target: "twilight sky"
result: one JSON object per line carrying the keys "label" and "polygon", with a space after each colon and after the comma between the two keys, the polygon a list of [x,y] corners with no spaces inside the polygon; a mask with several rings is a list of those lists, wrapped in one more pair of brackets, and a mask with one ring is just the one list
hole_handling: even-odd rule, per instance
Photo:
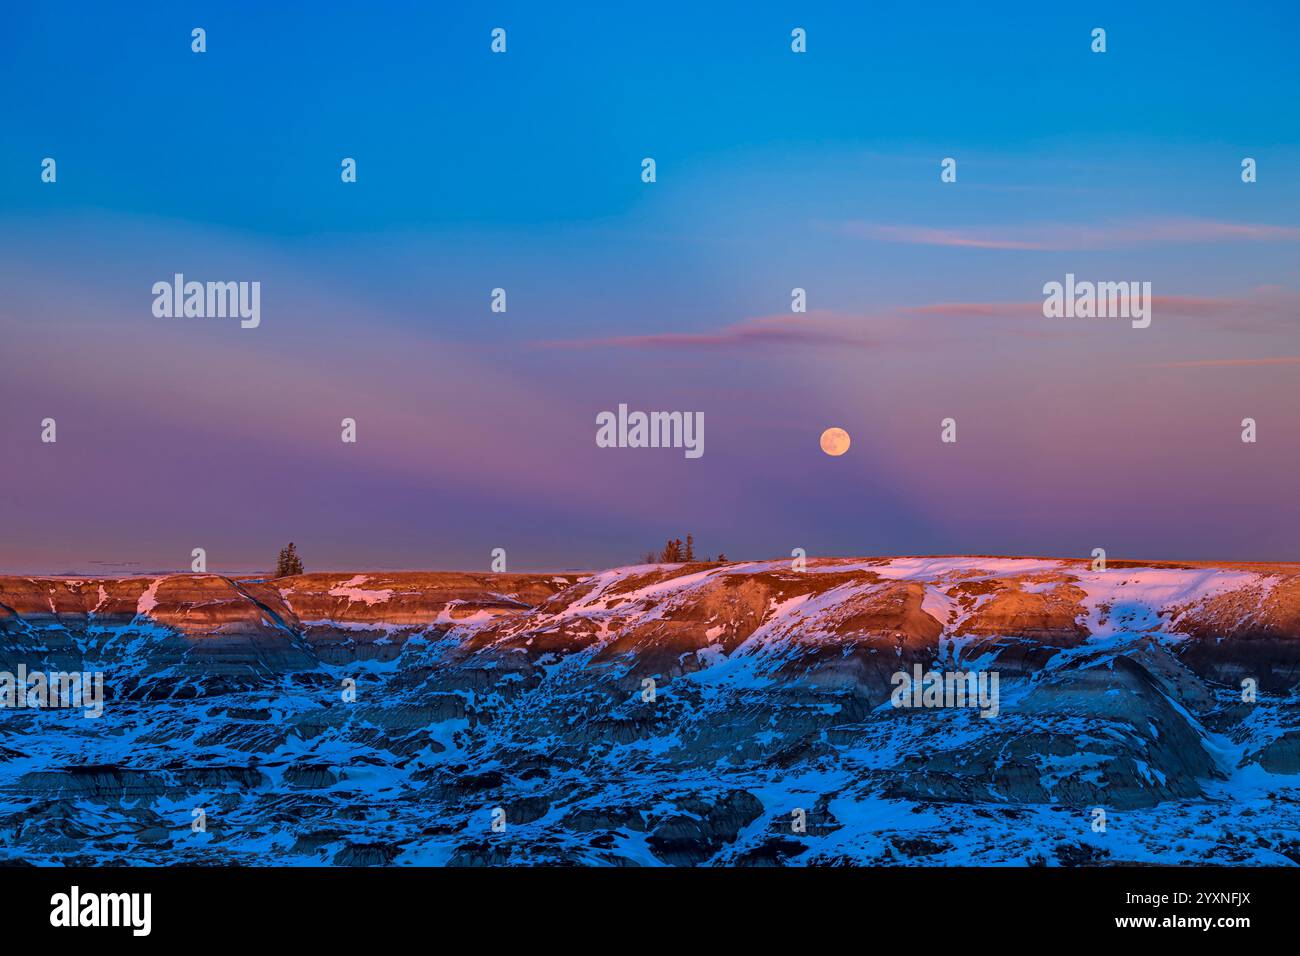
{"label": "twilight sky", "polygon": [[[45,3],[6,10],[0,58],[0,571],[102,573],[188,568],[191,548],[205,547],[212,571],[263,570],[292,538],[309,569],[488,568],[492,548],[506,547],[511,570],[628,564],[669,536],[693,532],[702,552],[733,557],[962,553],[1197,559],[1297,560],[1300,526],[1300,68],[1295,4],[1011,4],[997,17],[974,5],[869,4],[584,5],[567,13],[537,4],[400,5],[400,15],[353,4],[143,4],[129,16],[98,4]],[[1042,285],[1072,272],[1081,280],[1152,282],[1152,327],[1134,330],[1124,319],[1044,319]],[[618,407],[704,412],[705,456],[688,461],[678,449],[597,449],[595,416]],[[261,327],[227,319],[155,318],[151,286],[180,272],[190,279],[261,281]],[[834,424],[853,436],[846,456],[825,457],[817,437]],[[490,30],[508,30],[508,53],[489,53]],[[941,444],[939,421],[957,418],[958,443]],[[358,420],[358,444],[340,442],[341,418]],[[208,53],[190,52],[192,27],[207,28]],[[790,313],[794,286],[807,289],[809,313]],[[341,158],[357,158],[358,182],[340,182]],[[942,158],[958,159],[958,182],[940,183]],[[794,26],[808,30],[808,53],[789,51]],[[1091,29],[1107,29],[1107,53],[1090,53]],[[58,443],[40,443],[43,418],[57,419]],[[508,290],[508,313],[488,310],[496,286]],[[1239,440],[1245,416],[1258,420],[1258,443]],[[1258,160],[1258,183],[1240,181],[1245,156]],[[40,182],[45,156],[58,160],[57,183]],[[645,156],[656,158],[658,182],[640,182]]]}

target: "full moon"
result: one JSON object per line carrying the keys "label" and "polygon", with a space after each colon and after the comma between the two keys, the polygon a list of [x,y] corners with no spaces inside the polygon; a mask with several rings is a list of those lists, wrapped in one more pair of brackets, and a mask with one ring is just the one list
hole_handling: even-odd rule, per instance
{"label": "full moon", "polygon": [[849,449],[851,441],[849,434],[843,428],[832,427],[825,430],[820,437],[820,446],[824,453],[831,456],[839,456],[843,454]]}

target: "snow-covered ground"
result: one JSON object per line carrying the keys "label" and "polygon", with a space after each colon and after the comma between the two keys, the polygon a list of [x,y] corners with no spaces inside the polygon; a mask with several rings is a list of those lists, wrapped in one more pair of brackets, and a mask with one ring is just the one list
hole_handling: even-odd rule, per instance
{"label": "snow-covered ground", "polygon": [[[291,609],[303,596],[232,587],[231,595],[178,605],[164,578],[139,583],[122,614],[105,616],[113,586],[84,581],[86,613],[60,611],[68,598],[31,579],[30,610],[0,621],[0,667],[102,670],[109,698],[98,720],[74,711],[0,708],[0,856],[40,863],[509,864],[860,864],[959,865],[1300,862],[1300,717],[1296,697],[1296,571],[1161,566],[1094,571],[1079,562],[1010,558],[911,558],[699,566],[637,566],[551,581],[555,595],[528,611],[496,591],[440,599],[413,625],[409,587],[397,622],[382,615],[400,589],[360,573],[312,585],[338,604],[337,618],[299,620]],[[1000,706],[992,719],[960,705],[903,710],[890,704],[891,675],[912,669],[999,674]],[[221,601],[255,600],[246,627]],[[189,625],[199,613],[221,622],[208,634]]]}

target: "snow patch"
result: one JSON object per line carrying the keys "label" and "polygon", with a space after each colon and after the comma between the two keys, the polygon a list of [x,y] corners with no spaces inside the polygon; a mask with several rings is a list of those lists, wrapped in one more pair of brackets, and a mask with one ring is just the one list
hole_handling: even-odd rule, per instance
{"label": "snow patch", "polygon": [[145,615],[152,611],[157,605],[157,592],[163,578],[154,578],[149,587],[140,597],[137,603],[136,615]]}
{"label": "snow patch", "polygon": [[346,598],[349,602],[364,603],[368,606],[389,601],[393,593],[393,589],[367,590],[360,588],[368,579],[367,575],[357,575],[347,581],[331,589],[328,594],[332,596]]}

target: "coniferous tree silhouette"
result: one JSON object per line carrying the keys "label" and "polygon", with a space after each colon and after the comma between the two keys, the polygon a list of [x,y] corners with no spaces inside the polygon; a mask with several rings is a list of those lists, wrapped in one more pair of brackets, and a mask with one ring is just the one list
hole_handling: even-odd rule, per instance
{"label": "coniferous tree silhouette", "polygon": [[303,564],[292,541],[286,548],[282,549],[279,555],[275,577],[281,577],[304,574]]}
{"label": "coniferous tree silhouette", "polygon": [[661,563],[677,563],[681,562],[682,546],[680,539],[669,539],[661,553],[659,559]]}
{"label": "coniferous tree silhouette", "polygon": [[[694,547],[694,536],[687,533],[684,544],[681,538],[669,538],[662,549],[658,552],[650,551],[643,556],[642,563],[650,564],[655,563],[688,563],[700,560],[710,564],[713,560],[706,556],[698,559]],[[725,555],[720,554],[716,561],[725,561]]]}

